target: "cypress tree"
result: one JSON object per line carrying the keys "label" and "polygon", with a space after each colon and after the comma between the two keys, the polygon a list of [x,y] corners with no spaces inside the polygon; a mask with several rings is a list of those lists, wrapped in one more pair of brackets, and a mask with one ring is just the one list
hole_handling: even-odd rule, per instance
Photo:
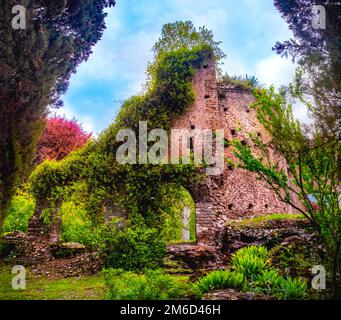
{"label": "cypress tree", "polygon": [[[29,172],[34,158],[36,142],[44,127],[45,120],[48,106],[61,106],[62,102],[60,98],[67,90],[71,74],[75,72],[78,65],[90,56],[92,48],[100,39],[105,28],[105,8],[116,5],[114,0],[0,0],[0,227],[5,216],[5,212],[15,188]],[[24,13],[24,19],[18,16],[19,12]],[[17,9],[18,3],[22,7]]]}

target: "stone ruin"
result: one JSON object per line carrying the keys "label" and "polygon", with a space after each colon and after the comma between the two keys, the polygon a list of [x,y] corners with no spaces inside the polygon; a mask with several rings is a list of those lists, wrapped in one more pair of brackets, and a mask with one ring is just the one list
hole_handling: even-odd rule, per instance
{"label": "stone ruin", "polygon": [[[191,194],[196,204],[196,238],[198,244],[217,246],[217,235],[229,219],[242,218],[259,214],[282,213],[292,213],[292,208],[279,200],[275,193],[268,189],[264,183],[256,179],[255,174],[238,168],[234,168],[225,163],[223,173],[216,176],[207,176],[198,186],[194,186],[188,190]],[[229,143],[233,139],[238,139],[247,144],[257,153],[256,147],[252,143],[247,133],[253,131],[265,141],[269,141],[270,137],[256,118],[256,111],[249,108],[255,101],[254,97],[250,90],[244,89],[238,89],[230,85],[217,83],[215,65],[213,62],[201,67],[196,73],[193,80],[194,89],[196,96],[195,102],[189,110],[173,121],[172,128],[185,128],[189,130],[202,129],[224,129],[225,151],[225,158],[235,159]],[[276,159],[280,158],[270,148],[270,156]]]}
{"label": "stone ruin", "polygon": [[[256,179],[255,174],[238,168],[234,168],[225,163],[223,173],[215,176],[206,176],[200,184],[187,189],[193,198],[196,208],[196,244],[188,244],[167,246],[171,258],[178,260],[186,260],[193,267],[209,268],[225,262],[221,250],[223,246],[222,240],[226,224],[229,220],[247,217],[260,214],[281,213],[289,213],[293,211],[290,206],[281,202],[273,192],[267,188],[264,183]],[[195,101],[187,111],[172,122],[172,128],[187,129],[191,132],[196,129],[224,129],[225,157],[235,158],[228,144],[234,137],[250,145],[254,152],[258,152],[248,137],[247,133],[253,131],[265,141],[269,141],[270,137],[256,118],[256,111],[249,107],[255,100],[250,90],[239,88],[226,84],[217,84],[215,63],[211,61],[199,68],[193,79],[193,84],[195,95]],[[54,227],[46,234],[43,230],[44,223],[40,214],[42,209],[37,206],[36,212],[30,221],[26,242],[27,246],[22,255],[26,257],[24,262],[33,264],[49,260],[53,254],[52,246],[58,244],[58,228]],[[114,205],[111,213],[106,212],[106,216],[115,215],[124,216],[124,212]],[[188,212],[183,212],[183,220],[185,224],[189,222]],[[189,239],[189,234],[184,229],[183,240]],[[273,150],[270,150],[271,157],[278,157]],[[24,241],[21,235],[20,242]]]}

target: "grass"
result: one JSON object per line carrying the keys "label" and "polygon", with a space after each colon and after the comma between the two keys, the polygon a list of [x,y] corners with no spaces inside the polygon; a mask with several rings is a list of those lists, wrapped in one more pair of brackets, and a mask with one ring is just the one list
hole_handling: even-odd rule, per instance
{"label": "grass", "polygon": [[34,278],[28,272],[26,280],[26,290],[13,290],[11,284],[12,279],[15,275],[11,273],[11,266],[1,265],[0,268],[0,300],[99,300],[104,298],[105,294],[105,286],[103,280],[100,276],[89,276],[78,278],[73,278],[59,279],[55,280],[46,278]]}
{"label": "grass", "polygon": [[[105,299],[107,291],[103,277],[99,275],[89,276],[84,276],[77,278],[56,279],[42,278],[35,278],[28,272],[26,280],[26,290],[13,290],[11,284],[12,278],[16,275],[11,273],[11,267],[7,265],[0,265],[0,300],[101,300]],[[173,275],[171,277],[179,281],[183,281],[185,282],[189,280],[189,276],[183,275],[179,276]]]}
{"label": "grass", "polygon": [[183,277],[179,278],[165,273],[163,269],[155,270],[145,270],[144,273],[137,273],[129,271],[125,271],[122,269],[107,269],[102,271],[108,291],[107,298],[111,300],[159,300],[180,299],[180,300],[192,295],[192,285],[188,280],[188,278]]}
{"label": "grass", "polygon": [[253,226],[267,222],[273,220],[297,219],[305,219],[305,217],[301,214],[278,213],[277,213],[274,214],[257,216],[252,218],[239,220],[231,220],[231,223],[233,223],[233,225],[244,226]]}

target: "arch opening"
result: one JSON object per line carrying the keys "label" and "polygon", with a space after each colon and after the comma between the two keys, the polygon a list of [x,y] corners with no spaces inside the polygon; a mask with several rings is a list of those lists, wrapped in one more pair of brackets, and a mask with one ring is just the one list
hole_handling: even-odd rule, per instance
{"label": "arch opening", "polygon": [[167,196],[169,204],[169,206],[165,215],[165,226],[163,231],[163,235],[166,242],[170,244],[191,243],[196,243],[196,207],[195,202],[191,194],[185,187],[172,185],[170,189],[172,193]]}

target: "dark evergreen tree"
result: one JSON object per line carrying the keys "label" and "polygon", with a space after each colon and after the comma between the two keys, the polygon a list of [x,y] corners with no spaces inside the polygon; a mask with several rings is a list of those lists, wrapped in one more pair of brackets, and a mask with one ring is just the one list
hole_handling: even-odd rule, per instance
{"label": "dark evergreen tree", "polygon": [[[115,5],[115,0],[23,0],[19,2],[14,0],[0,0],[0,227],[4,218],[4,213],[15,188],[22,180],[29,171],[35,154],[35,144],[43,128],[48,105],[61,106],[60,96],[66,92],[71,74],[75,72],[78,65],[90,56],[92,46],[100,39],[105,27],[105,8]],[[18,12],[11,10],[19,3],[26,11],[25,24],[25,29],[14,28],[22,22],[23,16],[19,19]]]}
{"label": "dark evergreen tree", "polygon": [[[323,130],[325,135],[332,138],[339,134],[339,129],[341,125],[341,1],[329,0],[274,0],[274,4],[288,24],[294,35],[294,38],[283,42],[277,42],[274,49],[277,53],[286,56],[290,56],[297,61],[303,72],[303,79],[298,79],[303,81],[305,93],[313,97],[315,102],[311,107],[311,112],[318,127]],[[320,16],[321,28],[316,28],[316,23]],[[322,11],[315,10],[318,5],[323,6]],[[325,20],[325,26],[322,24]]]}

